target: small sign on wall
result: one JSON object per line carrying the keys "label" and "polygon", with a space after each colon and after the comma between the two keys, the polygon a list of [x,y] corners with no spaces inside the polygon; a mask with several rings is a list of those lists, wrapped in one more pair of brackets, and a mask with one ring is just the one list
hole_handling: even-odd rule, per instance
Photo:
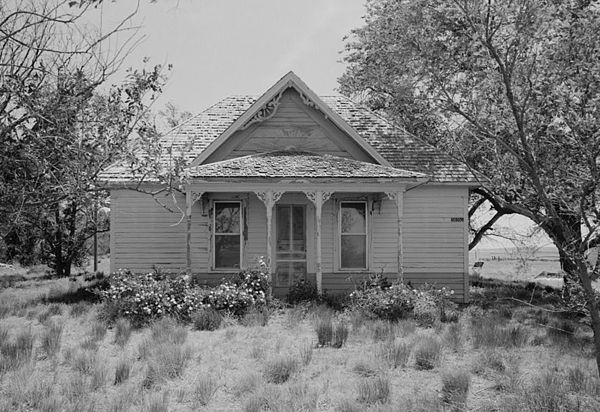
{"label": "small sign on wall", "polygon": [[451,220],[451,222],[464,222],[464,217],[452,217]]}

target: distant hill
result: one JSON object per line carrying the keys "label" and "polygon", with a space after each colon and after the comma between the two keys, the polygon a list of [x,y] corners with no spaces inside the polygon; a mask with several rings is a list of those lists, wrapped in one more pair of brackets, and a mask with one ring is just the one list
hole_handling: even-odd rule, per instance
{"label": "distant hill", "polygon": [[[504,259],[510,259],[510,258],[518,255],[518,250],[514,247],[508,247],[502,248],[476,248],[469,253],[469,260],[472,262],[479,260],[489,260],[493,257]],[[550,246],[545,246],[536,251],[534,259],[553,260],[559,260],[558,252],[555,246],[549,245]]]}

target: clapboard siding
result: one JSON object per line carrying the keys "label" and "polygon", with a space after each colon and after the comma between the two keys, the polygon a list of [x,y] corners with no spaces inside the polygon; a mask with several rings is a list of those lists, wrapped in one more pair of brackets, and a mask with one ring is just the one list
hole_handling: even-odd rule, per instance
{"label": "clapboard siding", "polygon": [[403,237],[404,246],[403,250],[404,274],[405,280],[416,286],[426,283],[431,283],[441,286],[445,286],[454,290],[456,298],[463,299],[465,290],[465,229],[466,221],[451,221],[452,218],[465,218],[465,202],[468,195],[468,189],[461,187],[431,186],[420,187],[406,192],[404,198]]}
{"label": "clapboard siding", "polygon": [[371,271],[390,273],[398,273],[398,215],[396,202],[388,199],[382,199],[380,207],[375,207],[370,217],[371,231],[370,235],[372,238],[371,243],[372,264]]}
{"label": "clapboard siding", "polygon": [[[111,251],[111,271],[120,268],[127,268],[137,272],[150,271],[155,267],[159,267],[172,271],[177,271],[185,268],[186,260],[186,241],[185,222],[176,225],[181,218],[181,213],[171,213],[149,195],[130,190],[112,190],[111,195],[111,241],[114,246]],[[167,207],[174,208],[174,202],[170,197],[162,196],[156,199]],[[185,207],[185,200],[183,196],[176,196],[179,207]]]}

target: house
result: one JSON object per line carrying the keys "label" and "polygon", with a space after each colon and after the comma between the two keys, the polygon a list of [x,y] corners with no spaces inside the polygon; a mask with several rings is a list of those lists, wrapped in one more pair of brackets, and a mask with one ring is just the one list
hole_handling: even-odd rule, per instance
{"label": "house", "polygon": [[160,185],[147,177],[140,185],[140,176],[123,164],[114,165],[103,173],[111,195],[111,269],[128,268],[134,271],[150,271],[156,266],[168,271],[188,271],[205,283],[213,283],[252,264],[262,255],[271,264],[274,295],[282,296],[297,279],[307,278],[332,294],[350,290],[369,273],[383,272],[389,278],[401,278],[416,285],[426,282],[453,289],[458,300],[467,300],[468,272],[468,222],[467,211],[469,188],[478,184],[473,174],[463,165],[345,97],[319,97],[291,71],[259,97],[236,96],[224,99],[166,134],[161,141],[165,149],[160,162],[168,166],[176,154],[187,164],[185,179],[181,183],[179,195],[150,195],[142,192],[156,192]]}

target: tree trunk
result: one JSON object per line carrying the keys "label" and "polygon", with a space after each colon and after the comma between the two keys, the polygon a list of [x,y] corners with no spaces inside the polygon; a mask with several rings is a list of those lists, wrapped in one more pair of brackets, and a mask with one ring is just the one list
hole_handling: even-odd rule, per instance
{"label": "tree trunk", "polygon": [[587,302],[587,304],[590,314],[594,342],[596,362],[599,376],[600,376],[600,314],[598,310],[598,303],[596,299],[596,294],[593,288],[586,264],[582,259],[576,259],[576,263],[578,268],[578,272]]}

